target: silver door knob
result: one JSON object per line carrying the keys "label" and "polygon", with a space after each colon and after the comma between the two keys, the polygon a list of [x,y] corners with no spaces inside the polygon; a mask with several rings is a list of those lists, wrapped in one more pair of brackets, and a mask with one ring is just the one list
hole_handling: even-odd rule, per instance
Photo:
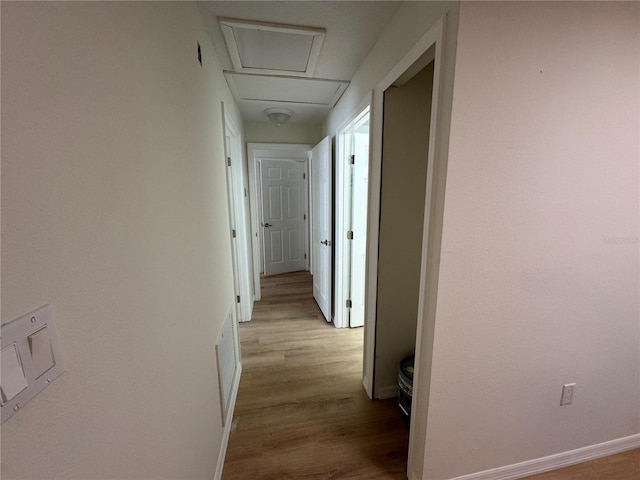
{"label": "silver door knob", "polygon": [[265,222],[264,227],[271,227],[272,225],[273,224],[266,223]]}

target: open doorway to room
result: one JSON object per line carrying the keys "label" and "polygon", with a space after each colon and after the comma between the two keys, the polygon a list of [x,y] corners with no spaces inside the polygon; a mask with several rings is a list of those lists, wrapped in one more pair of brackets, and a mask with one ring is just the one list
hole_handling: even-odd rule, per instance
{"label": "open doorway to room", "polygon": [[[441,17],[376,86],[373,100],[371,177],[368,251],[380,253],[367,258],[367,282],[367,298],[365,322],[364,384],[370,396],[379,399],[397,394],[395,382],[399,362],[413,348],[415,355],[413,378],[407,470],[408,478],[421,478],[427,425],[436,295],[444,176],[446,159],[442,113],[440,109],[445,97],[442,87],[443,43],[445,18]],[[405,291],[401,292],[403,304],[394,303],[394,282],[401,282]],[[393,257],[399,253],[399,262],[410,262],[414,267],[397,268]],[[396,345],[384,335],[400,335]],[[406,243],[405,231],[418,238]],[[393,330],[401,314],[402,329]],[[417,90],[420,98],[410,99],[412,90]],[[389,354],[383,368],[381,354]],[[407,137],[405,130],[420,127]],[[404,177],[410,170],[416,178]],[[409,142],[412,152],[405,151]],[[404,154],[416,157],[409,160]],[[406,275],[413,275],[409,283]]]}
{"label": "open doorway to room", "polygon": [[374,392],[374,398],[389,398],[398,396],[398,366],[401,360],[415,354],[421,268],[419,260],[422,255],[423,225],[425,205],[433,80],[433,61],[407,79],[402,77],[384,91],[384,125],[382,143],[382,179],[381,184],[378,268],[377,321],[376,326]]}
{"label": "open doorway to room", "polygon": [[334,323],[336,327],[359,327],[364,325],[366,261],[369,177],[370,115],[370,105],[368,104],[339,131],[336,138],[336,251]]}
{"label": "open doorway to room", "polygon": [[[310,242],[309,231],[310,211],[308,187],[309,153],[314,145],[303,144],[247,143],[247,156],[249,183],[250,218],[253,260],[253,284],[256,302],[261,299],[261,275],[279,273],[284,273],[288,268],[308,270],[310,265]],[[298,177],[294,185],[297,192],[297,205],[296,216],[298,223],[302,217],[303,238],[299,232],[294,242],[304,251],[293,251],[293,257],[301,256],[301,259],[293,259],[286,268],[277,271],[279,260],[285,257],[282,249],[276,251],[275,260],[273,263],[272,240],[283,249],[285,240],[290,244],[291,240],[277,228],[273,228],[269,211],[269,203],[273,203],[277,207],[273,214],[284,221],[285,206],[289,204],[289,180],[285,178],[269,179],[269,168],[274,174],[285,175],[294,174]],[[270,202],[269,188],[262,188],[265,181],[274,183],[273,193],[277,198]],[[268,238],[269,258],[265,254],[265,230],[272,232],[280,231],[280,236],[270,233]],[[268,271],[265,264],[266,259],[270,261],[270,271]],[[263,219],[266,207],[268,220]],[[270,224],[265,228],[265,223]],[[288,257],[292,257],[290,251]]]}

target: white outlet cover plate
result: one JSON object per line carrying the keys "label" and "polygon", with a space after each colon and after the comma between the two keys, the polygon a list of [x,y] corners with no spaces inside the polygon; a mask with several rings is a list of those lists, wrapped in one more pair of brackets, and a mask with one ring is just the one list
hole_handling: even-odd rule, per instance
{"label": "white outlet cover plate", "polygon": [[563,387],[560,406],[572,404],[575,392],[576,383],[569,383],[563,385]]}

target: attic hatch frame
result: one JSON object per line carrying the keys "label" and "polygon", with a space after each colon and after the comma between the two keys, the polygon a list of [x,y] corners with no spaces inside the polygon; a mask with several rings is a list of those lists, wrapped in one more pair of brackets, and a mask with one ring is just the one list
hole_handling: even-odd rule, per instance
{"label": "attic hatch frame", "polygon": [[[282,75],[302,77],[312,77],[314,73],[323,43],[324,41],[326,30],[322,28],[300,26],[227,18],[219,18],[219,23],[226,42],[228,51],[235,71],[245,73],[276,75]],[[312,36],[312,42],[307,61],[306,68],[304,71],[261,68],[245,67],[242,62],[235,32],[236,29],[254,30],[279,33],[302,36]]]}

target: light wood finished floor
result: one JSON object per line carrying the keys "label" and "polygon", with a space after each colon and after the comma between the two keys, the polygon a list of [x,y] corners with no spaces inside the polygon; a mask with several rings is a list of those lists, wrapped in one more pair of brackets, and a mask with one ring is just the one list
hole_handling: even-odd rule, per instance
{"label": "light wood finished floor", "polygon": [[[240,325],[243,372],[234,414],[234,426],[229,440],[222,480],[363,479],[406,479],[405,470],[408,441],[408,429],[400,418],[395,400],[370,402],[362,388],[361,381],[363,329],[336,329],[325,321],[312,297],[311,278],[307,271],[263,278],[262,301],[255,304],[252,321]],[[640,449],[631,451],[527,478],[527,480],[640,480]]]}
{"label": "light wood finished floor", "polygon": [[529,477],[525,480],[640,480],[640,449],[633,450],[610,456],[588,462],[541,474]]}
{"label": "light wood finished floor", "polygon": [[223,473],[222,480],[287,479],[405,479],[408,438],[408,430],[402,420],[395,400],[370,401],[362,387],[362,359],[363,329],[337,329],[325,321],[312,297],[311,278],[307,271],[263,278],[262,301],[255,303],[252,321],[240,325],[240,333],[243,370],[234,416],[234,428],[230,437]]}

